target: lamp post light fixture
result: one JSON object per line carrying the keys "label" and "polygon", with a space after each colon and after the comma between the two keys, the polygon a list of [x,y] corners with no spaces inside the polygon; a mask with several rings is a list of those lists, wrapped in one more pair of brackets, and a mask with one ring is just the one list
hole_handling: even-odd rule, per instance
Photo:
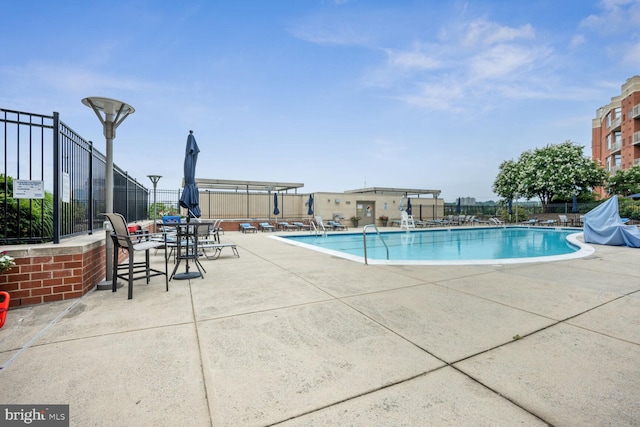
{"label": "lamp post light fixture", "polygon": [[156,230],[157,212],[156,193],[157,185],[159,179],[163,177],[159,175],[148,175],[148,177],[151,181],[153,184],[153,199],[154,207],[153,226],[153,230],[155,234]]}
{"label": "lamp post light fixture", "polygon": [[[98,118],[103,126],[103,133],[106,139],[105,187],[105,213],[113,213],[113,141],[116,136],[115,129],[130,115],[136,111],[133,107],[121,101],[109,98],[101,97],[86,97],[81,102],[86,106],[92,108]],[[105,221],[106,244],[105,246],[106,270],[105,274],[106,280],[98,285],[98,289],[111,289],[113,258],[113,245],[111,240],[109,227]],[[101,113],[105,113],[103,118]]]}

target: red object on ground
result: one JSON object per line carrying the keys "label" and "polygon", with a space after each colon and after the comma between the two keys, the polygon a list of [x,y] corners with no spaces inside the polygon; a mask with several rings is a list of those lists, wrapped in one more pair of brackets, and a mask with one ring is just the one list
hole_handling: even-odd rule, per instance
{"label": "red object on ground", "polygon": [[10,296],[8,292],[0,291],[0,299],[2,299],[2,301],[0,301],[0,328],[4,325],[6,317],[7,312],[9,307]]}

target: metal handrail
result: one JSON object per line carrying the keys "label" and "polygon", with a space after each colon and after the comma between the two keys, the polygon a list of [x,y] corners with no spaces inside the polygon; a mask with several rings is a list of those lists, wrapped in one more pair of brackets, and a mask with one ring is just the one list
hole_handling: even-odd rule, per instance
{"label": "metal handrail", "polygon": [[[315,232],[316,236],[319,234],[319,230],[317,227],[315,222],[314,221],[310,221],[310,226],[311,224],[310,231],[311,234],[311,229],[312,227]],[[323,235],[326,236],[326,228],[325,230],[323,226]]]}
{"label": "metal handrail", "polygon": [[368,265],[367,251],[366,238],[366,229],[369,227],[373,227],[383,243],[386,249],[386,257],[388,261],[389,259],[389,250],[387,245],[377,227],[375,224],[368,224],[363,227],[363,237],[364,253],[365,265]]}

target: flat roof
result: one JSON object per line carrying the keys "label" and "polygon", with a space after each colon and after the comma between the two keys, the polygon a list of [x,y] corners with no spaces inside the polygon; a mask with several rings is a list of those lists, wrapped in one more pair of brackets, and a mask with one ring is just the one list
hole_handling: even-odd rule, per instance
{"label": "flat roof", "polygon": [[[305,185],[302,183],[290,183],[276,182],[260,181],[238,180],[208,179],[204,178],[196,178],[195,181],[196,186],[200,189],[206,189],[244,191],[274,191],[276,192],[287,191],[291,189],[297,190]],[[183,188],[184,186],[184,178],[183,180]]]}
{"label": "flat roof", "polygon": [[420,196],[418,195],[430,194],[437,198],[441,194],[441,190],[421,189],[400,188],[384,187],[368,187],[370,188],[365,188],[345,191],[345,193],[357,193],[364,194],[368,193],[379,194],[390,194],[410,196],[413,195]]}

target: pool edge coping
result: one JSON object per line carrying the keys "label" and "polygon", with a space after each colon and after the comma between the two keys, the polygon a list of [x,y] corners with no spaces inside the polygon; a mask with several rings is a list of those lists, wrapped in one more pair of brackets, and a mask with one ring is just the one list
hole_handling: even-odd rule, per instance
{"label": "pool edge coping", "polygon": [[[580,248],[573,253],[560,255],[522,258],[508,258],[465,260],[386,260],[372,259],[368,258],[366,264],[364,257],[344,253],[288,239],[287,237],[276,235],[266,236],[272,239],[277,240],[290,245],[301,247],[311,250],[362,264],[375,265],[407,265],[442,266],[473,265],[496,265],[513,264],[534,263],[551,262],[574,259],[584,258],[591,255],[595,252],[595,248],[577,238],[582,237],[584,232],[580,231],[566,236],[567,241],[571,244]],[[534,227],[500,227],[503,228],[536,228]],[[394,234],[398,231],[390,231]],[[359,234],[357,233],[347,233],[350,234]]]}

